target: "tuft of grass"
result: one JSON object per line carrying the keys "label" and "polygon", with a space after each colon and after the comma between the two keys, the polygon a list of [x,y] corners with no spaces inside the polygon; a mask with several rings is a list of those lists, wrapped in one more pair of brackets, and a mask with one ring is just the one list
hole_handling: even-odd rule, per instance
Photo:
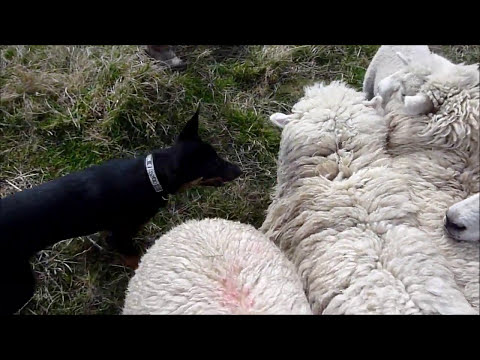
{"label": "tuft of grass", "polygon": [[[0,196],[4,196],[71,172],[114,158],[128,157],[171,145],[183,126],[201,101],[200,135],[215,147],[221,156],[240,165],[245,173],[241,178],[220,188],[195,188],[171,197],[166,208],[161,210],[134,239],[144,250],[162,234],[186,220],[219,217],[248,223],[258,227],[262,224],[276,178],[276,161],[281,133],[269,123],[268,118],[272,112],[289,112],[292,106],[303,94],[303,87],[318,81],[343,80],[360,91],[366,69],[378,46],[295,45],[269,46],[178,46],[175,53],[189,63],[187,70],[180,73],[166,69],[146,55],[143,47],[134,46],[0,46]],[[36,294],[19,313],[24,314],[117,314],[121,312],[126,288],[133,272],[120,265],[117,255],[106,250],[101,233],[63,241],[39,253],[32,261],[38,284]],[[435,49],[456,62],[478,62],[480,46],[442,46]]]}

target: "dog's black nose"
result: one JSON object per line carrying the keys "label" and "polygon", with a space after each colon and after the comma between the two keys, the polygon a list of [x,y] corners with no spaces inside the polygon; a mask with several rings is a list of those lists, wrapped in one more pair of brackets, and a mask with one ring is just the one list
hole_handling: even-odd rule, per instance
{"label": "dog's black nose", "polygon": [[237,178],[243,174],[242,170],[237,166],[232,164],[230,165],[227,171],[227,173],[226,180],[231,181]]}
{"label": "dog's black nose", "polygon": [[243,173],[243,172],[239,167],[235,167],[234,172],[234,174],[235,178],[236,178],[242,175]]}

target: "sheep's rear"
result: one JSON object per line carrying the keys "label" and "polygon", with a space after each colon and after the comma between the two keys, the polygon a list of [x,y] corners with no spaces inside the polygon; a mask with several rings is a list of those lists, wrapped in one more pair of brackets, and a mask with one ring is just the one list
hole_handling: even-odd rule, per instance
{"label": "sheep's rear", "polygon": [[252,226],[222,219],[206,219],[201,221],[190,221],[176,227],[156,241],[143,257],[134,276],[129,282],[123,314],[312,314],[300,280],[294,267],[274,244]]}

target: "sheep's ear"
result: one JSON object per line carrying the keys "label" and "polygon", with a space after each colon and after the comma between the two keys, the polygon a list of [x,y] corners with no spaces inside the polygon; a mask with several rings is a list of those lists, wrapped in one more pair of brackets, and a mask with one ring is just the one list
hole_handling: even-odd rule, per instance
{"label": "sheep's ear", "polygon": [[389,101],[392,94],[400,89],[400,84],[399,80],[394,77],[395,73],[383,79],[379,82],[377,88],[378,86],[377,92],[375,95],[380,97],[387,102]]}
{"label": "sheep's ear", "polygon": [[422,115],[427,114],[433,111],[434,106],[431,100],[427,95],[423,94],[412,96],[405,96],[404,102],[405,110],[409,115]]}
{"label": "sheep's ear", "polygon": [[405,65],[409,65],[411,61],[411,59],[403,54],[404,53],[399,52],[396,52],[396,54]]}
{"label": "sheep's ear", "polygon": [[363,101],[363,105],[374,109],[375,110],[379,113],[384,113],[383,104],[383,100],[382,96],[378,95],[371,99],[372,100]]}
{"label": "sheep's ear", "polygon": [[178,140],[188,140],[197,139],[198,137],[199,120],[199,116],[200,106],[198,106],[197,110],[193,116],[186,124],[181,132],[178,137]]}
{"label": "sheep's ear", "polygon": [[286,115],[282,113],[275,113],[270,116],[270,121],[275,125],[278,127],[283,129],[291,120],[291,115]]}

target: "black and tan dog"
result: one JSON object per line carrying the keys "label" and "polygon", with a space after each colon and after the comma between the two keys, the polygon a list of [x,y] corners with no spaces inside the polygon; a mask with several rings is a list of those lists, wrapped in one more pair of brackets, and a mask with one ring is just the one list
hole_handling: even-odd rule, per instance
{"label": "black and tan dog", "polygon": [[237,166],[221,159],[210,145],[202,141],[198,134],[198,109],[194,116],[187,123],[173,146],[153,152],[145,157],[112,160],[11,195],[0,200],[0,250],[4,258],[0,299],[0,314],[9,314],[15,312],[34,294],[35,282],[29,260],[35,253],[62,240],[108,230],[107,242],[127,259],[138,259],[138,253],[133,245],[132,238],[144,224],[150,220],[160,208],[166,205],[168,195],[192,185],[219,186],[240,176],[242,172]]}

